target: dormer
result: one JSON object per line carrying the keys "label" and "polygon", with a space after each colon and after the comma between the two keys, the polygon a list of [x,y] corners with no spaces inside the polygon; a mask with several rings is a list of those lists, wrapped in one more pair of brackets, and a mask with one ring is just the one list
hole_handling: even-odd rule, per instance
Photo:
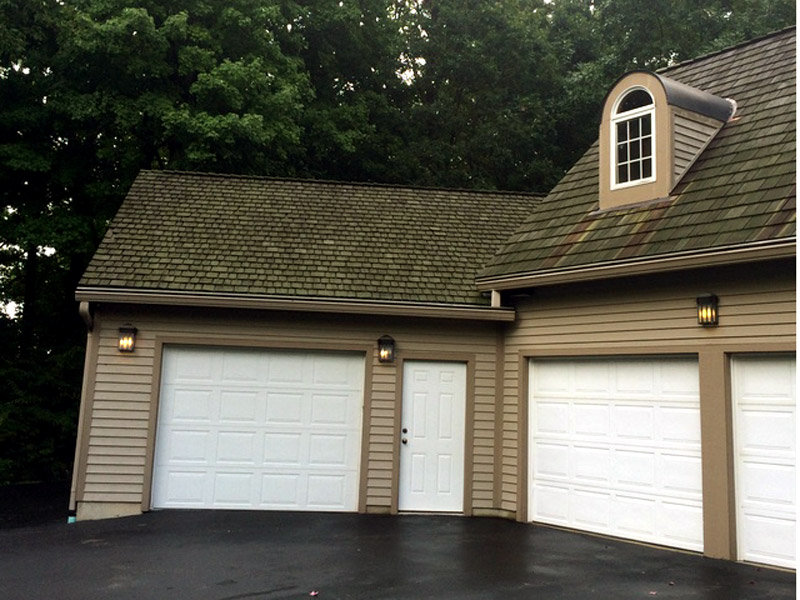
{"label": "dormer", "polygon": [[735,103],[651,72],[636,71],[623,75],[612,88],[605,99],[600,128],[599,206],[601,210],[660,199],[668,197],[688,169],[735,111]]}

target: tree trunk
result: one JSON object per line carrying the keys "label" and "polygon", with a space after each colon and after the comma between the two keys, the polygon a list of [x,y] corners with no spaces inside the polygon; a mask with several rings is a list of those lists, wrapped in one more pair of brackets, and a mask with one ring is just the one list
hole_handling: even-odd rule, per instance
{"label": "tree trunk", "polygon": [[26,253],[24,271],[24,289],[20,336],[20,356],[24,357],[28,355],[33,347],[34,341],[34,331],[36,306],[38,265],[38,249],[35,245],[31,244],[26,249]]}

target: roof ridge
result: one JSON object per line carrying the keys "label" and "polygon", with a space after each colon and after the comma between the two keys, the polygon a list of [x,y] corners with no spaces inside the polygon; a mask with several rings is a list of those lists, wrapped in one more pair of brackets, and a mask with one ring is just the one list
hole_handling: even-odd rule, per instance
{"label": "roof ridge", "polygon": [[539,192],[483,189],[453,188],[437,186],[410,185],[394,183],[365,182],[341,180],[270,176],[198,171],[190,171],[167,169],[141,169],[141,173],[167,174],[188,176],[209,177],[223,179],[237,179],[257,181],[290,182],[309,184],[368,187],[391,189],[400,189],[472,194],[476,195],[487,194],[513,196],[522,196],[542,199],[547,196],[549,192]]}
{"label": "roof ridge", "polygon": [[784,28],[770,32],[761,36],[742,41],[736,44],[695,57],[691,58],[669,66],[660,68],[655,71],[657,73],[662,73],[711,58],[730,51],[736,50],[743,47],[748,46],[772,37],[776,37],[791,30],[796,29],[796,25],[791,25]]}

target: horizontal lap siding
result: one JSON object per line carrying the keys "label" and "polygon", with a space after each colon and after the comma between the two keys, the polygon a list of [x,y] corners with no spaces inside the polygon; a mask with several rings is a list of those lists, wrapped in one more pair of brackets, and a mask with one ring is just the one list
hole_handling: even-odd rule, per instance
{"label": "horizontal lap siding", "polygon": [[90,502],[140,502],[144,479],[145,457],[152,382],[153,342],[145,339],[137,340],[136,355],[122,356],[117,349],[117,329],[111,331],[102,331],[99,338],[98,357],[98,367],[95,376],[92,413],[90,419],[88,452],[83,501]]}
{"label": "horizontal lap siding", "polygon": [[[593,355],[600,351],[634,355],[638,348],[650,350],[657,348],[669,353],[671,347],[693,352],[712,345],[738,347],[766,343],[794,343],[796,322],[794,263],[787,262],[678,275],[631,279],[536,290],[534,297],[517,305],[517,321],[510,327],[506,341],[503,379],[504,380],[501,509],[517,511],[519,496],[519,470],[521,445],[519,440],[520,400],[526,392],[521,389],[520,356],[524,354],[551,355]],[[719,298],[720,325],[715,328],[701,328],[696,321],[696,296],[713,291]]]}
{"label": "horizontal lap siding", "polygon": [[674,152],[673,164],[674,168],[674,182],[677,182],[705,146],[709,143],[720,128],[721,124],[690,112],[677,109],[674,114],[674,142],[673,146]]}
{"label": "horizontal lap siding", "polygon": [[[154,389],[156,340],[196,338],[208,343],[236,341],[240,344],[264,347],[332,350],[338,347],[374,347],[380,334],[389,333],[396,339],[398,353],[414,353],[415,357],[446,360],[454,353],[475,358],[474,402],[474,464],[471,474],[474,508],[493,508],[493,474],[495,426],[495,404],[496,333],[494,324],[474,324],[445,320],[401,320],[348,317],[311,317],[298,314],[271,315],[209,311],[148,310],[112,306],[99,308],[95,321],[99,344],[88,422],[88,450],[85,459],[85,487],[78,491],[78,501],[141,503],[146,482],[151,404],[158,397],[158,389]],[[392,507],[396,442],[397,365],[381,365],[374,354],[366,359],[372,363],[371,375],[364,394],[370,405],[367,427],[366,502],[369,510],[388,510]],[[117,349],[118,327],[131,322],[138,328],[135,354],[120,354]]]}

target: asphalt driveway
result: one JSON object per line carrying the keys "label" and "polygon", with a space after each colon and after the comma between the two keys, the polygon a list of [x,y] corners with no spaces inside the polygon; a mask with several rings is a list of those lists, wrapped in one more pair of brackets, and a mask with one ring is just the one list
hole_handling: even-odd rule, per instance
{"label": "asphalt driveway", "polygon": [[475,599],[479,598],[528,599],[715,599],[719,600],[795,598],[795,574],[733,563],[497,519],[432,516],[375,516],[328,514],[219,511],[163,511],[129,518],[71,524],[51,523],[0,530],[0,596],[6,599],[112,599],[179,598],[224,600],[247,599],[295,599],[316,597],[321,600],[413,598]]}

